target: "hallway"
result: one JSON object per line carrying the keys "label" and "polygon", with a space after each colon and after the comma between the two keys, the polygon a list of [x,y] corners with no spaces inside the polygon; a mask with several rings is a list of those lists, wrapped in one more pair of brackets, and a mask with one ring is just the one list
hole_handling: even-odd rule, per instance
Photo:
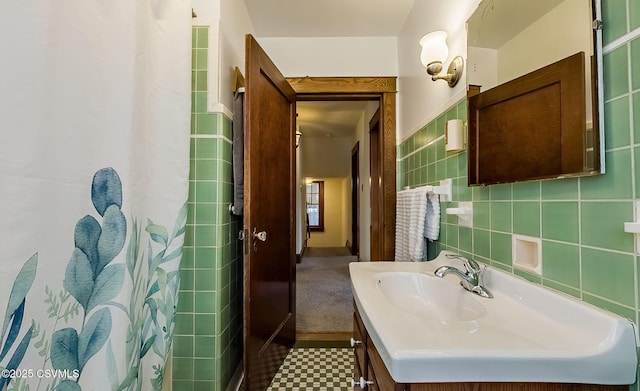
{"label": "hallway", "polygon": [[351,255],[346,247],[332,247],[326,248],[312,247],[307,249],[302,259],[301,263],[297,264],[297,290],[296,294],[297,316],[297,340],[302,341],[348,340],[352,331],[352,297],[348,266],[350,262],[357,262],[357,257]]}

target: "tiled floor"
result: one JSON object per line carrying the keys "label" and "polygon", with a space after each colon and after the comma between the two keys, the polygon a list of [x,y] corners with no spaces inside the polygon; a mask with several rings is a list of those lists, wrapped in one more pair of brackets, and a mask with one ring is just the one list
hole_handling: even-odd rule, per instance
{"label": "tiled floor", "polygon": [[321,391],[328,390],[350,390],[350,381],[353,371],[353,350],[349,348],[293,348],[273,380],[268,390],[288,391],[307,390]]}

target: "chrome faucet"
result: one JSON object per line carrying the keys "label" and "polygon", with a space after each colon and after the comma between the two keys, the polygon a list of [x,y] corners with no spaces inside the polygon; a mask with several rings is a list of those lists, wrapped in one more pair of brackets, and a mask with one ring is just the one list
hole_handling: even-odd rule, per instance
{"label": "chrome faucet", "polygon": [[458,255],[452,254],[446,254],[446,257],[450,259],[458,259],[463,262],[467,273],[464,273],[458,269],[452,266],[441,266],[434,272],[435,276],[442,278],[448,274],[453,274],[461,279],[460,284],[467,290],[477,294],[482,297],[487,298],[494,298],[490,291],[483,286],[483,279],[482,270],[477,262],[468,259]]}

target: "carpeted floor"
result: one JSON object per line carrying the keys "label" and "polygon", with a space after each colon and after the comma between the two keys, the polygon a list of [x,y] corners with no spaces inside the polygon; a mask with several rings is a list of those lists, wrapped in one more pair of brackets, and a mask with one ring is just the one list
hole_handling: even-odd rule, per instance
{"label": "carpeted floor", "polygon": [[297,323],[296,328],[298,333],[329,333],[348,332],[352,331],[353,309],[351,288],[348,264],[357,261],[357,256],[351,256],[347,248],[308,248],[305,252],[301,263],[297,265],[297,296],[296,301]]}

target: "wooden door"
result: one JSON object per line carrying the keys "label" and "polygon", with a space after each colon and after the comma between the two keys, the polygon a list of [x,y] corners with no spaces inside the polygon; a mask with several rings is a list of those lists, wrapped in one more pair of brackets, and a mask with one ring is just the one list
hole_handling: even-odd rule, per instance
{"label": "wooden door", "polygon": [[382,208],[381,195],[383,194],[382,185],[381,154],[380,131],[380,110],[378,109],[370,121],[369,125],[370,153],[370,175],[371,191],[370,195],[371,199],[371,221],[370,244],[371,248],[370,261],[376,261],[384,260],[384,234],[382,225],[384,214]]}
{"label": "wooden door", "polygon": [[360,184],[359,175],[359,143],[358,141],[352,150],[351,165],[351,184],[352,214],[352,225],[351,229],[352,233],[352,240],[351,255],[359,255],[359,201],[358,203],[359,195],[359,182]]}
{"label": "wooden door", "polygon": [[[295,93],[284,77],[251,35],[246,35],[245,104],[245,135],[244,158],[245,169],[244,240],[244,366],[246,390],[266,390],[295,340],[295,192]],[[267,236],[257,237],[262,231]]]}

